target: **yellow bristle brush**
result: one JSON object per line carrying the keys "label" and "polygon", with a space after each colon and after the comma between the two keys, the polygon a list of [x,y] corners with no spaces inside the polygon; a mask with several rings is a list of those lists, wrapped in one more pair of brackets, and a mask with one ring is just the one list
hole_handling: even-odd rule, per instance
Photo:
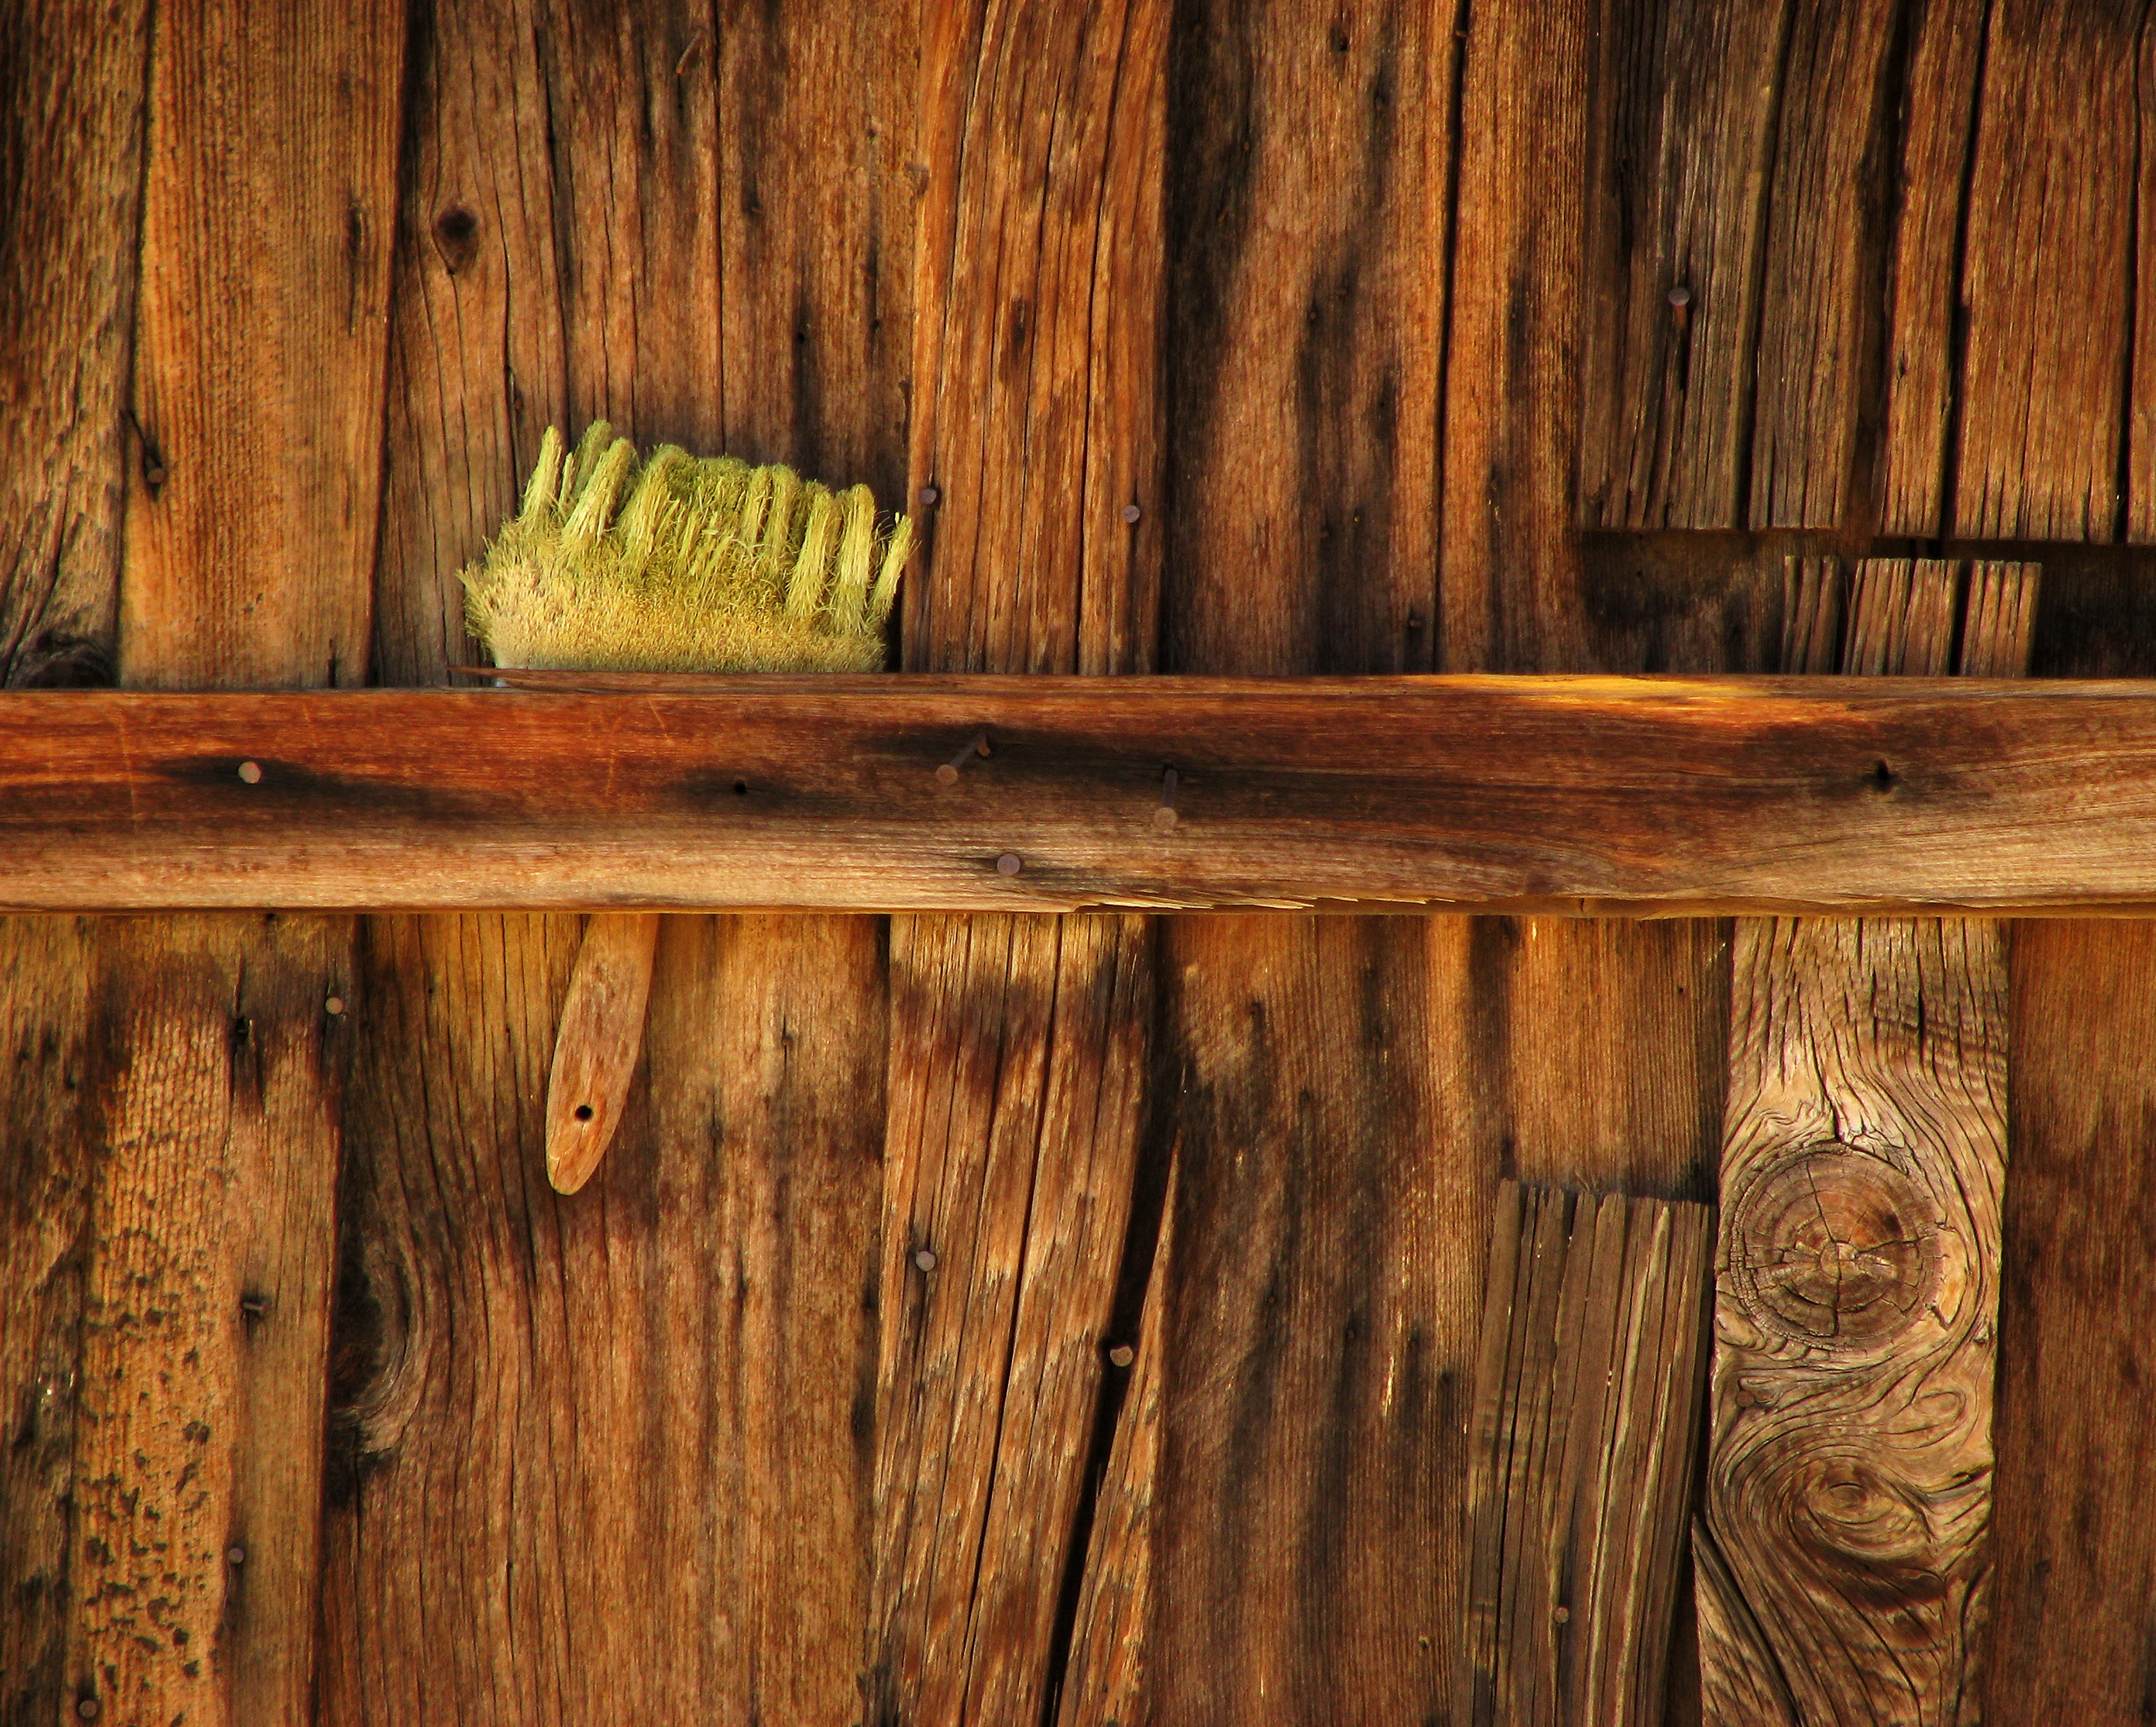
{"label": "yellow bristle brush", "polygon": [[[518,515],[463,577],[468,625],[501,668],[674,671],[869,671],[886,665],[884,630],[912,542],[912,523],[904,514],[880,523],[872,495],[864,485],[836,492],[781,466],[754,466],[731,458],[699,459],[664,445],[639,465],[634,446],[602,420],[588,427],[572,452],[556,428],[547,431]],[[588,1180],[611,1140],[639,1052],[659,922],[657,914],[598,912],[589,919],[565,1003],[548,1089],[546,1156],[550,1182],[571,1194]]]}

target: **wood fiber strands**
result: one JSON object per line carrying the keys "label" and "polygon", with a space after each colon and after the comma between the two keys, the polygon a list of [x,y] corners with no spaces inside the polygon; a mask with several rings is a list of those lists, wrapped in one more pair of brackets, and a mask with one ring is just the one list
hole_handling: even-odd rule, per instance
{"label": "wood fiber strands", "polygon": [[[870,918],[665,918],[658,938],[643,1052],[606,1162],[573,1199],[546,1188],[541,1105],[578,924],[514,915],[377,920],[366,928],[368,993],[343,1210],[333,1487],[326,1515],[324,1723],[433,1723],[446,1702],[497,1722],[858,1721],[869,1606],[879,1187],[886,1055],[883,933]],[[914,213],[903,167],[913,136],[915,19],[878,7],[611,8],[505,2],[418,8],[410,56],[385,469],[389,479],[377,654],[383,681],[433,684],[468,656],[455,575],[510,511],[545,428],[605,418],[639,444],[779,461],[837,485],[865,480],[891,506],[903,480]]]}
{"label": "wood fiber strands", "polygon": [[[1739,922],[1736,940],[1727,1124],[1724,1144],[1707,1519],[1696,1529],[1703,1686],[1707,1720],[1961,1722],[1977,1719],[1977,1672],[1986,1616],[2005,1113],[2006,979],[2001,927],[1988,921]],[[2025,671],[2035,569],[1980,570],[1971,582],[1950,563],[1881,560],[1858,566],[1842,659],[1845,671],[1940,673],[1951,669],[1958,612],[1962,664]]]}
{"label": "wood fiber strands", "polygon": [[[1040,1721],[1058,1698],[1080,1593],[1124,1582],[1084,1575],[1100,1467],[1095,1437],[1131,1375],[1107,1359],[1145,1120],[1153,1012],[1155,928],[1143,917],[900,917],[890,931],[890,1107],[886,1138],[876,1407],[875,1575],[867,1655],[871,1718],[888,1723]],[[989,0],[924,12],[911,496],[928,547],[905,590],[904,659],[913,671],[1101,674],[1152,670],[1163,527],[1158,341],[1163,289],[1161,194],[1169,7],[1155,0],[1066,6]],[[966,753],[945,804],[1001,798],[1000,744]]]}
{"label": "wood fiber strands", "polygon": [[1889,293],[1887,419],[1881,455],[1880,530],[1889,534],[2103,542],[2156,538],[2156,468],[2145,426],[2146,362],[2132,333],[2152,275],[2133,254],[2137,233],[2146,259],[2148,151],[2123,145],[2145,130],[2151,97],[2144,0],[1936,0],[1912,10],[1897,223]]}
{"label": "wood fiber strands", "polygon": [[1713,1210],[1706,1205],[1613,1195],[1598,1196],[1507,1180],[1498,1189],[1475,1395],[1470,1494],[1466,1651],[1457,1718],[1464,1723],[1663,1724],[1664,1682],[1691,1502],[1705,1359]]}

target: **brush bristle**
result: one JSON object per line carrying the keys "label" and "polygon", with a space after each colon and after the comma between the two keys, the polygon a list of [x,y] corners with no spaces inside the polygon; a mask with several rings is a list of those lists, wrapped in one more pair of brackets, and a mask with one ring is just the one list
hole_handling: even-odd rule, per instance
{"label": "brush bristle", "polygon": [[588,427],[572,451],[556,428],[547,430],[518,514],[489,548],[484,562],[463,571],[468,626],[500,666],[537,669],[870,671],[885,665],[883,630],[911,542],[912,524],[903,514],[880,525],[867,487],[836,494],[782,467],[752,468],[732,458],[699,459],[664,445],[639,465],[634,446],[601,420]]}

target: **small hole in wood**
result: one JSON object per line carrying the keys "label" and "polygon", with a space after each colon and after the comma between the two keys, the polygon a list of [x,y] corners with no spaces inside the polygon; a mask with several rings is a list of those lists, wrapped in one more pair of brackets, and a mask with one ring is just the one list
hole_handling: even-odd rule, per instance
{"label": "small hole in wood", "polygon": [[593,1119],[595,1113],[593,1107],[588,1103],[577,1105],[573,1112],[575,1118],[580,1122],[588,1122]]}
{"label": "small hole in wood", "polygon": [[747,794],[748,786],[745,779],[737,779],[734,784],[734,791],[737,795],[744,796]]}

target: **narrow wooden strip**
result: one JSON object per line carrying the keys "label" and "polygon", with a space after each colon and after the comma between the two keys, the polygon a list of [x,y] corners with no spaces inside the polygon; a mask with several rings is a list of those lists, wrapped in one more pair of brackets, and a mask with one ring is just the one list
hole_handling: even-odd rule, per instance
{"label": "narrow wooden strip", "polygon": [[1978,110],[1990,0],[1922,0],[1909,8],[1907,66],[1899,173],[1901,196],[1893,238],[1887,306],[1886,421],[1881,448],[1879,527],[1886,534],[1935,538],[1943,534],[1959,361],[1955,337],[1964,233],[1971,215],[1965,201],[1972,133]]}
{"label": "narrow wooden strip", "polygon": [[[1305,688],[1061,689],[1031,678],[955,702],[884,685],[813,696],[615,697],[413,692],[227,697],[77,692],[0,697],[0,902],[43,909],[279,906],[754,907],[1008,909],[1428,902],[1580,912],[1583,898],[1673,914],[1727,905],[2061,910],[2156,899],[2155,693],[2132,683],[1900,682],[1874,689],[1806,681],[1491,679]],[[932,769],[985,723],[1000,742],[992,762],[946,787]],[[1179,764],[1175,827],[1158,825],[1163,758]]]}
{"label": "narrow wooden strip", "polygon": [[1899,93],[1889,87],[1901,0],[1862,0],[1862,3],[1794,7],[1782,73],[1765,225],[1748,518],[1753,527],[1833,527],[1869,509],[1871,478],[1858,439],[1881,340],[1878,287],[1884,276],[1887,148]]}
{"label": "narrow wooden strip", "polygon": [[1711,1214],[1705,1205],[1616,1195],[1596,1197],[1507,1181],[1501,1186],[1492,1237],[1471,1462],[1468,1643],[1458,1707],[1463,1722],[1662,1723],[1663,1680],[1686,1524],[1697,1431]]}
{"label": "narrow wooden strip", "polygon": [[1840,635],[1846,583],[1839,558],[1827,557],[1785,559],[1784,628],[1779,666],[1785,673],[1819,676],[1836,671],[1840,664]]}
{"label": "narrow wooden strip", "polygon": [[88,920],[53,917],[0,919],[0,1582],[8,1609],[0,1614],[0,1719],[54,1720],[65,1699],[80,1544],[70,1534],[80,1402],[86,1239],[95,1169],[90,1123],[83,1108],[94,1051],[90,1005],[95,928]]}
{"label": "narrow wooden strip", "polygon": [[126,402],[137,273],[151,7],[139,0],[100,4],[74,3],[11,9],[0,24],[0,378],[7,380],[9,409],[0,419],[0,686],[56,686],[110,681],[115,650],[123,495],[131,455],[142,470],[157,465],[128,432]]}
{"label": "narrow wooden strip", "polygon": [[2156,1170],[2148,1154],[2148,1123],[2156,1108],[2156,922],[2126,925],[2023,925],[2014,931],[2010,969],[2013,1062],[2009,1096],[2013,1164],[2005,1194],[1997,1418],[1993,1628],[1984,1677],[1984,1719],[2130,1723],[2146,1712],[2150,1680],[2148,1603],[2156,1600],[2156,1522],[2148,1513],[2156,1480],[2156,1411],[2146,1392],[2156,1370],[2156,1284],[2148,1277]]}
{"label": "narrow wooden strip", "polygon": [[2132,374],[2128,382],[2128,450],[2126,540],[2138,546],[2156,543],[2156,346],[2146,333],[2156,330],[2156,35],[2143,21],[2135,74],[2135,118],[2138,147],[2134,231],[2138,254],[2133,265]]}
{"label": "narrow wooden strip", "polygon": [[2122,527],[2121,483],[2133,326],[2136,154],[2118,141],[2135,136],[2137,59],[2144,5],[2138,0],[1999,0],[1989,8],[1981,108],[1976,124],[1962,295],[1968,329],[1952,532],[1963,538],[2115,541]]}
{"label": "narrow wooden strip", "polygon": [[1587,251],[1579,481],[1581,521],[1589,528],[1737,527],[1748,519],[1743,481],[1753,407],[1767,206],[1794,12],[1789,0],[1663,0],[1642,18],[1614,12],[1601,35],[1603,52]]}
{"label": "narrow wooden strip", "polygon": [[2026,671],[2033,655],[2041,564],[1979,560],[1970,566],[1964,640],[1958,672],[1964,676],[1991,677],[2013,676]]}
{"label": "narrow wooden strip", "polygon": [[1856,568],[1851,606],[1851,628],[1843,650],[1841,671],[1847,675],[1943,676],[1953,670],[1955,627],[1959,611],[1961,568],[1955,562],[1931,559],[1873,559],[1860,561]]}

